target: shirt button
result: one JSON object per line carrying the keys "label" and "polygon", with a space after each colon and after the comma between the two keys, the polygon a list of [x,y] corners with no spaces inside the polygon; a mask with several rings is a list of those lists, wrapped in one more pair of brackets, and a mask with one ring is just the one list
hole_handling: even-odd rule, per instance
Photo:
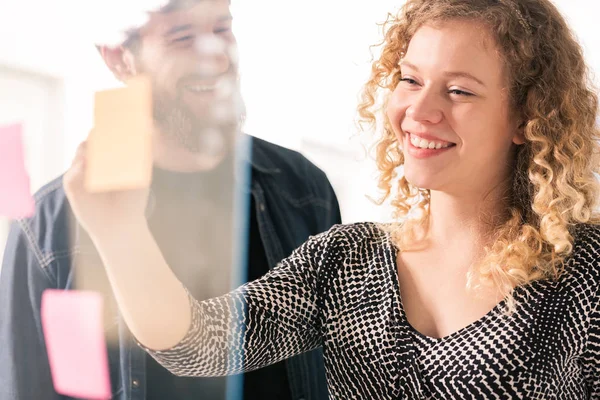
{"label": "shirt button", "polygon": [[[260,211],[263,212],[265,211],[265,207],[264,203],[261,203],[260,206]],[[302,400],[304,399],[299,399]]]}
{"label": "shirt button", "polygon": [[132,386],[135,388],[139,388],[140,384],[139,380],[135,379],[133,380],[132,381]]}

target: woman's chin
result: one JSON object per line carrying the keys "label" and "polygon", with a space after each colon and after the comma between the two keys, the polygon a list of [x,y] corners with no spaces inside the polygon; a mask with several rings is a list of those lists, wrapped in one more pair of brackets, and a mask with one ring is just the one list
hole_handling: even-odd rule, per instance
{"label": "woman's chin", "polygon": [[437,186],[435,180],[431,177],[426,175],[422,173],[413,174],[405,173],[405,177],[408,182],[414,187],[425,190],[436,190]]}

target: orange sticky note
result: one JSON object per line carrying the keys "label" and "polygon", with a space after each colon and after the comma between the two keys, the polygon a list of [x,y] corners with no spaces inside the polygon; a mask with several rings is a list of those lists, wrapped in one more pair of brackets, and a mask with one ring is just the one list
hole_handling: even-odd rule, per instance
{"label": "orange sticky note", "polygon": [[107,350],[102,321],[103,307],[102,297],[99,293],[86,291],[71,291],[48,289],[42,295],[41,313],[43,329],[54,388],[57,393],[68,396],[98,400],[110,399],[111,395]]}
{"label": "orange sticky note", "polygon": [[151,83],[147,77],[137,77],[128,82],[128,87],[97,92],[95,96],[94,126],[88,138],[87,149],[85,186],[90,192],[99,192],[132,189],[146,187],[150,184],[152,172],[151,137],[153,128]]}
{"label": "orange sticky note", "polygon": [[25,167],[25,158],[23,140],[23,128],[21,124],[14,124],[0,127],[0,215],[12,218],[23,218],[33,216],[35,205],[30,189],[30,179]]}

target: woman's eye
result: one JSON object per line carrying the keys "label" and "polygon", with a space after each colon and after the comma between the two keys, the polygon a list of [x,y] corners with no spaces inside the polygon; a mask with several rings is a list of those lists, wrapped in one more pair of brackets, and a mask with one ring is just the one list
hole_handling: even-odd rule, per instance
{"label": "woman's eye", "polygon": [[400,79],[401,82],[405,82],[410,85],[416,85],[417,83],[414,79],[408,78],[404,78]]}
{"label": "woman's eye", "polygon": [[464,91],[458,89],[454,89],[449,91],[449,94],[452,94],[462,96],[474,96],[474,94]]}

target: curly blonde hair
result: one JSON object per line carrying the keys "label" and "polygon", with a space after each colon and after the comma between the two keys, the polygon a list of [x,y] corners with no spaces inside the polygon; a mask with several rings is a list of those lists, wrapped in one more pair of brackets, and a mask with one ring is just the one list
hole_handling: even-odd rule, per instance
{"label": "curly blonde hair", "polygon": [[492,285],[507,298],[509,307],[514,307],[513,289],[536,280],[557,278],[564,270],[564,260],[572,251],[576,224],[599,224],[600,220],[594,210],[600,187],[594,173],[598,173],[598,103],[581,48],[564,19],[549,0],[408,0],[397,15],[390,14],[384,25],[384,37],[379,58],[373,62],[371,75],[364,87],[358,110],[362,127],[380,127],[381,134],[376,145],[376,160],[380,175],[378,185],[383,193],[380,203],[391,197],[393,186],[397,184],[397,194],[391,201],[397,221],[388,228],[396,245],[401,249],[426,231],[428,225],[430,194],[429,190],[412,186],[403,175],[398,178],[398,167],[404,164],[404,156],[385,113],[388,100],[400,80],[400,62],[415,32],[423,25],[452,20],[466,20],[479,22],[487,28],[494,39],[508,76],[511,106],[523,118],[525,143],[517,148],[506,221],[495,228],[493,245],[486,247],[483,259],[472,268],[469,286]]}

